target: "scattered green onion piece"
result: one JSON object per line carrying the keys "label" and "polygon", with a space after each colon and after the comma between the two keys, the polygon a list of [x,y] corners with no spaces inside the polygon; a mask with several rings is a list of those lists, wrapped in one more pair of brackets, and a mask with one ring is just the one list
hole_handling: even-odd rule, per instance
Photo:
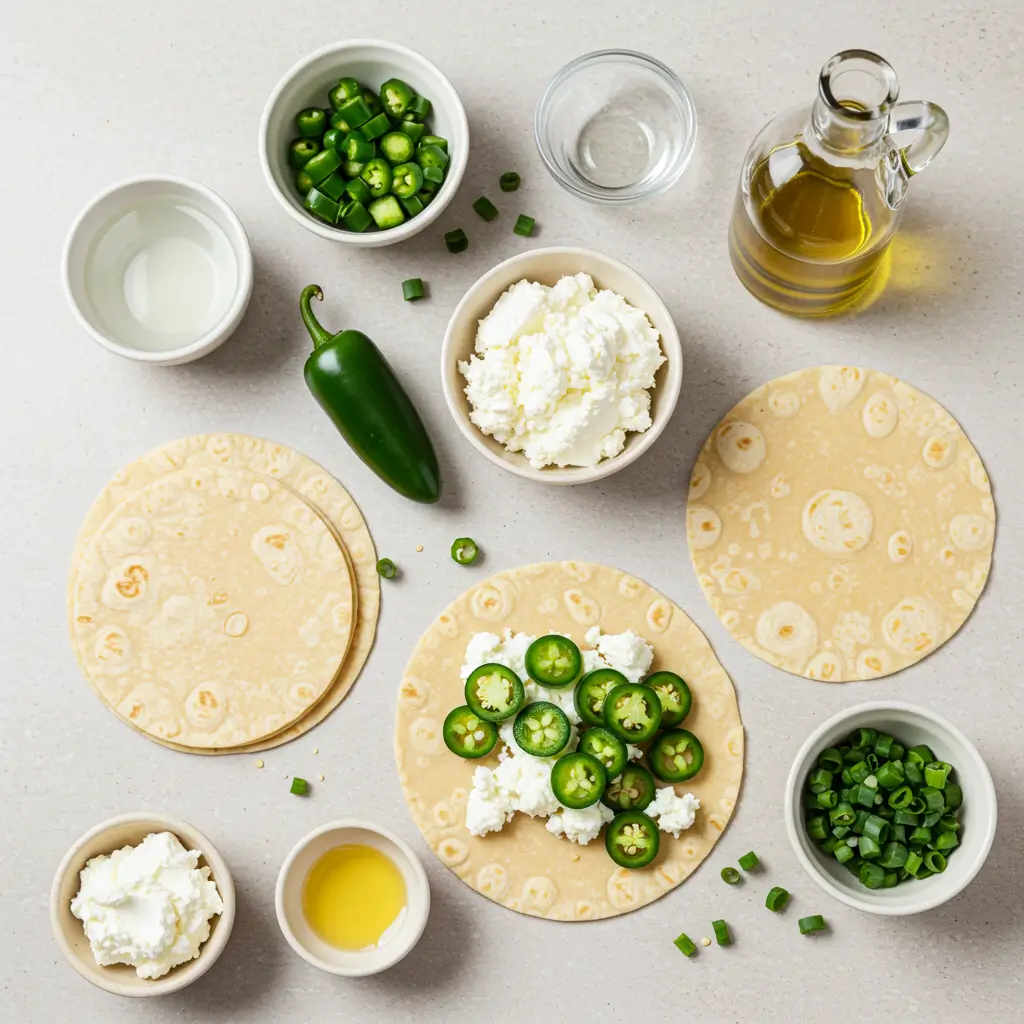
{"label": "scattered green onion piece", "polygon": [[529,237],[533,235],[535,224],[535,219],[526,215],[518,215],[518,217],[513,229],[515,234],[525,237]]}
{"label": "scattered green onion piece", "polygon": [[722,919],[711,922],[716,938],[717,944],[721,946],[728,946],[732,944],[732,938],[727,923]]}
{"label": "scattered green onion piece", "polygon": [[461,565],[469,565],[476,561],[479,551],[477,544],[471,538],[465,537],[460,537],[453,542],[451,548],[451,556],[454,561]]}
{"label": "scattered green onion piece", "polygon": [[293,794],[303,796],[308,794],[309,788],[309,784],[305,779],[298,777],[294,777],[291,782],[290,791]]}
{"label": "scattered green onion piece", "polygon": [[412,278],[402,282],[403,299],[406,301],[414,301],[424,297],[424,288],[422,280],[418,278]]}
{"label": "scattered green onion piece", "polygon": [[798,919],[798,925],[801,934],[809,934],[820,931],[825,930],[827,926],[825,921],[822,915],[814,915]]}
{"label": "scattered green onion piece", "polygon": [[943,854],[937,850],[933,850],[927,852],[924,856],[924,865],[927,870],[935,874],[942,873],[946,868],[947,862]]}
{"label": "scattered green onion piece", "polygon": [[398,572],[396,564],[390,558],[384,557],[378,560],[376,564],[376,570],[378,575],[385,579],[391,579],[395,578]]}
{"label": "scattered green onion piece", "polygon": [[463,230],[460,228],[449,232],[444,235],[446,246],[449,252],[454,253],[460,253],[464,251],[468,248],[469,244],[468,238]]}
{"label": "scattered green onion piece", "polygon": [[728,866],[721,870],[721,877],[727,884],[734,885],[740,881],[741,877],[740,873],[734,867]]}
{"label": "scattered green onion piece", "polygon": [[782,887],[776,886],[769,891],[766,898],[766,907],[773,912],[777,913],[783,910],[789,898],[789,892]]}
{"label": "scattered green onion piece", "polygon": [[697,949],[695,944],[686,933],[682,933],[674,940],[674,944],[686,957],[691,957],[696,953]]}
{"label": "scattered green onion piece", "polygon": [[491,221],[498,217],[499,211],[495,206],[487,197],[481,196],[472,204],[473,208],[478,215],[486,221]]}
{"label": "scattered green onion piece", "polygon": [[512,192],[517,190],[520,186],[521,182],[521,178],[519,174],[515,172],[506,172],[501,175],[499,179],[499,184],[502,192]]}
{"label": "scattered green onion piece", "polygon": [[751,851],[738,858],[739,865],[743,870],[748,872],[759,865],[759,859],[755,852]]}

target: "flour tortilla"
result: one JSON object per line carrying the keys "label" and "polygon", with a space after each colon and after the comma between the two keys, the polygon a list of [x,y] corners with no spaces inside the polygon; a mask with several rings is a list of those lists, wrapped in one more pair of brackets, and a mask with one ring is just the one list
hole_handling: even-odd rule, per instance
{"label": "flour tortilla", "polygon": [[[706,639],[682,610],[647,585],[619,570],[597,564],[564,562],[529,565],[497,574],[467,591],[436,619],[415,648],[400,685],[396,726],[396,757],[401,785],[416,824],[438,858],[475,891],[514,911],[546,919],[576,921],[612,917],[642,907],[679,885],[709,853],[734,811],[742,776],[744,736],[733,686]],[[645,869],[620,869],[607,857],[603,834],[584,847],[547,833],[544,819],[517,814],[501,832],[475,838],[465,828],[466,801],[476,765],[497,765],[497,751],[477,762],[460,759],[445,748],[440,730],[447,712],[465,701],[460,671],[467,642],[477,632],[565,633],[585,647],[584,635],[594,624],[610,634],[633,629],[654,645],[654,668],[675,670],[690,683],[694,706],[684,724],[702,740],[707,756],[702,772],[675,790],[694,793],[702,802],[694,826],[675,839],[664,832],[658,859]]]}
{"label": "flour tortilla", "polygon": [[272,735],[299,718],[326,693],[347,654],[352,630],[352,584],[338,541],[310,506],[277,483],[244,470],[213,467],[174,473],[125,498],[94,535],[81,558],[75,593],[75,635],[79,653],[91,682],[115,712],[148,734],[196,747],[236,746]]}
{"label": "flour tortilla", "polygon": [[732,409],[704,444],[691,477],[686,524],[690,551],[703,590],[721,621],[748,650],[778,668],[813,679],[835,682],[881,678],[913,664],[939,647],[964,624],[984,587],[991,563],[996,515],[989,479],[978,454],[955,419],[933,399],[892,376],[859,367],[826,366],[802,370],[762,385]]}
{"label": "flour tortilla", "polygon": [[274,480],[303,497],[329,525],[341,543],[355,586],[355,624],[348,654],[329,691],[303,717],[272,737],[229,749],[193,748],[151,736],[166,746],[186,752],[210,754],[260,752],[291,741],[318,725],[340,704],[359,675],[372,647],[379,613],[380,594],[379,579],[375,570],[376,552],[364,518],[348,492],[318,464],[292,449],[252,436],[236,434],[193,435],[159,446],[119,471],[98,496],[87,515],[77,538],[68,587],[68,616],[73,629],[73,598],[78,564],[89,540],[117,504],[125,497],[152,482],[186,467],[227,466],[248,469]]}

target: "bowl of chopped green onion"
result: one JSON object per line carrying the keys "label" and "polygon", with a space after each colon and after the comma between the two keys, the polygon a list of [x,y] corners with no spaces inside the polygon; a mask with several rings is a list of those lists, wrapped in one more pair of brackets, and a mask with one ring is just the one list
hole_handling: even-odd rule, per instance
{"label": "bowl of chopped green onion", "polygon": [[974,744],[954,724],[924,708],[897,702],[875,702],[857,705],[830,718],[807,738],[796,757],[787,782],[785,812],[787,831],[798,860],[814,881],[831,896],[856,909],[880,915],[909,915],[935,908],[961,892],[980,871],[994,840],[997,816],[996,794],[988,768]]}
{"label": "bowl of chopped green onion", "polygon": [[379,247],[406,239],[436,220],[457,190],[468,162],[469,132],[464,106],[450,81],[436,65],[412,49],[382,40],[354,39],[325,46],[299,61],[279,81],[264,109],[259,136],[260,159],[268,185],[281,206],[300,224],[322,237],[364,247]]}

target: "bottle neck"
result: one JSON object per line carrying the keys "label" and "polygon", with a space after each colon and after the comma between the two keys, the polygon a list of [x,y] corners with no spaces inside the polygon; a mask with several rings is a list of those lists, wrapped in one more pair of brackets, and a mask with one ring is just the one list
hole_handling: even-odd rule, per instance
{"label": "bottle neck", "polygon": [[837,108],[829,104],[819,94],[812,108],[810,122],[811,131],[820,144],[833,152],[846,156],[851,156],[870,149],[885,136],[888,126],[888,115],[883,115],[874,119],[864,119],[862,110],[857,112],[860,116],[855,117],[845,114],[842,107]]}

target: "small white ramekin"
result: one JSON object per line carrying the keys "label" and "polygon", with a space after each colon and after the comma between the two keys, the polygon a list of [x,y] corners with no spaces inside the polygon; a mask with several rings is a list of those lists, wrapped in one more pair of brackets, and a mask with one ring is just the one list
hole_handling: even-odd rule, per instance
{"label": "small white ramekin", "polygon": [[[206,973],[223,952],[232,931],[236,907],[233,880],[227,864],[211,841],[202,833],[184,821],[162,815],[142,812],[122,815],[103,822],[88,831],[73,844],[59,865],[51,888],[50,905],[51,924],[57,944],[74,970],[92,984],[112,994],[130,997],[144,997],[164,995],[179,991]],[[80,887],[80,874],[89,859],[131,845],[138,845],[148,834],[166,832],[174,834],[186,848],[201,852],[200,867],[208,866],[223,903],[223,912],[212,919],[210,936],[201,947],[197,958],[177,966],[160,979],[139,978],[134,968],[123,964],[103,966],[96,963],[81,921],[71,914],[70,904]]]}
{"label": "small white ramekin", "polygon": [[[597,252],[581,248],[553,247],[526,251],[499,264],[474,283],[453,312],[444,337],[441,359],[442,383],[446,402],[453,419],[468,442],[491,463],[524,479],[551,484],[566,485],[587,483],[606,478],[631,464],[653,445],[670,421],[678,401],[683,375],[683,353],[679,335],[669,310],[653,287],[641,276],[617,260]],[[652,426],[644,433],[628,433],[624,451],[591,467],[556,467],[534,468],[522,453],[508,451],[495,439],[482,433],[470,418],[471,408],[465,392],[466,382],[457,365],[472,355],[479,321],[487,315],[504,292],[522,278],[553,287],[562,276],[583,272],[590,275],[598,288],[608,288],[622,295],[630,304],[643,311],[661,336],[661,347],[667,361],[659,368],[651,395]]]}
{"label": "small white ramekin", "polygon": [[[259,157],[268,186],[285,211],[299,224],[324,238],[362,247],[378,247],[398,243],[420,232],[438,218],[456,192],[467,166],[470,141],[469,128],[464,107],[452,83],[436,65],[414,50],[392,42],[369,39],[353,39],[323,47],[299,61],[282,77],[265,106],[259,130]],[[303,208],[302,199],[294,185],[294,173],[288,163],[288,144],[297,134],[294,117],[307,106],[325,107],[328,92],[343,75],[353,77],[369,88],[377,89],[387,79],[398,76],[433,104],[428,120],[431,132],[448,139],[451,158],[444,183],[424,211],[395,228],[378,231],[354,232],[319,221]]]}
{"label": "small white ramekin", "polygon": [[[997,818],[996,794],[988,768],[974,745],[956,726],[930,711],[910,704],[894,702],[874,702],[857,705],[830,718],[810,735],[798,752],[788,777],[785,799],[786,828],[798,861],[816,884],[834,898],[855,909],[879,915],[899,916],[915,914],[937,907],[957,895],[978,874],[993,844]],[[948,856],[946,871],[922,880],[908,881],[892,888],[873,890],[864,887],[841,863],[819,851],[806,831],[802,801],[806,780],[823,748],[840,746],[859,727],[870,727],[890,734],[909,747],[926,743],[937,757],[953,765],[957,781],[963,791],[960,843]]]}
{"label": "small white ramekin", "polygon": [[[163,176],[143,176],[120,181],[96,197],[77,217],[68,234],[62,258],[62,278],[66,298],[81,326],[102,347],[120,356],[154,365],[177,365],[195,360],[211,352],[224,342],[239,325],[249,303],[253,281],[252,257],[247,235],[237,215],[218,194],[204,185],[185,179]],[[116,218],[129,213],[139,205],[155,198],[169,198],[180,204],[197,210],[215,223],[225,235],[234,264],[236,284],[234,293],[219,320],[203,334],[183,345],[172,349],[148,350],[134,346],[129,339],[112,336],[101,322],[90,302],[85,283],[87,262],[98,235]]]}
{"label": "small white ramekin", "polygon": [[[295,846],[284,861],[278,877],[275,898],[277,918],[283,934],[295,952],[312,965],[328,973],[352,977],[362,977],[379,973],[399,962],[414,948],[424,931],[430,911],[430,889],[424,867],[410,846],[390,830],[366,821],[346,819],[326,824],[309,833]],[[407,899],[404,917],[390,940],[380,947],[354,951],[344,950],[331,946],[314,933],[302,912],[302,890],[304,881],[313,863],[328,850],[344,844],[358,844],[375,847],[389,857],[400,871],[405,882]]]}

